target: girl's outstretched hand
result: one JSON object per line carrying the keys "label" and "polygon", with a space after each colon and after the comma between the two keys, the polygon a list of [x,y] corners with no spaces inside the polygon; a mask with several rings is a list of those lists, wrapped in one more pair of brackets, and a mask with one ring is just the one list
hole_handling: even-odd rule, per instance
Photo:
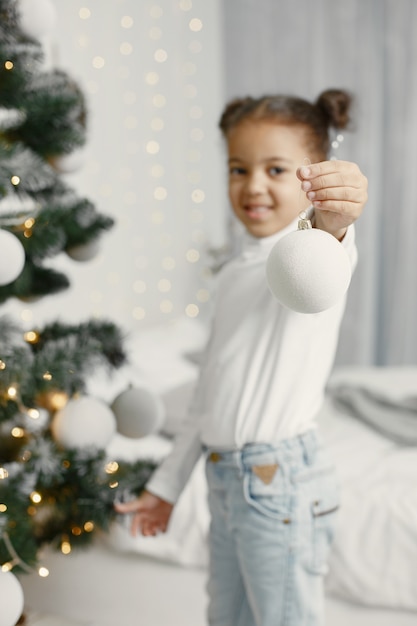
{"label": "girl's outstretched hand", "polygon": [[368,197],[367,192],[368,181],[357,165],[351,162],[335,160],[329,160],[300,167],[297,171],[297,176],[301,181],[301,187],[310,202],[315,208],[315,226],[332,234],[338,239],[342,239],[348,226],[354,222],[360,215]]}
{"label": "girl's outstretched hand", "polygon": [[145,536],[155,535],[159,532],[166,532],[168,524],[174,505],[145,490],[139,497],[128,502],[116,503],[114,505],[115,510],[119,513],[126,514],[133,514],[131,526],[131,533],[133,537],[139,532]]}

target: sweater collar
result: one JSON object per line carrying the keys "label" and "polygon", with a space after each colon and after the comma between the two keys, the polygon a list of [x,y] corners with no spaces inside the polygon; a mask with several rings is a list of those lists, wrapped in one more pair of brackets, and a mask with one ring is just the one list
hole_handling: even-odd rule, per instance
{"label": "sweater collar", "polygon": [[241,256],[243,259],[262,258],[267,257],[275,244],[277,242],[283,237],[291,232],[297,230],[299,217],[297,216],[290,224],[278,232],[266,237],[258,238],[245,231],[242,237]]}

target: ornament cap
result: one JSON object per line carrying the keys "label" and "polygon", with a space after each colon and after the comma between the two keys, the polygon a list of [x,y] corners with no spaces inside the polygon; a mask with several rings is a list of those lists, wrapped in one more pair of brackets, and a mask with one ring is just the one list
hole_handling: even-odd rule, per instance
{"label": "ornament cap", "polygon": [[314,207],[311,204],[308,208],[303,210],[299,213],[298,230],[305,230],[312,229],[314,221],[315,211]]}

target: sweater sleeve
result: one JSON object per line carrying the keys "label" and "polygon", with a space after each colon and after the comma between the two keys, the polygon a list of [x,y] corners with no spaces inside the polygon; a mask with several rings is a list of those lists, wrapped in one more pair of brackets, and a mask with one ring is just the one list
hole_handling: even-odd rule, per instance
{"label": "sweater sleeve", "polygon": [[[358,254],[356,245],[355,240],[355,227],[353,223],[347,228],[346,233],[341,242],[342,245],[345,249],[349,257],[351,264],[352,274],[356,267],[358,259]],[[314,222],[315,210],[313,206],[310,206],[305,212],[306,218],[312,222]]]}
{"label": "sweater sleeve", "polygon": [[355,240],[355,227],[352,223],[348,228],[344,238],[341,242],[347,253],[351,262],[352,272],[353,273],[356,267],[358,259],[358,254],[356,245]]}
{"label": "sweater sleeve", "polygon": [[[175,438],[172,450],[151,476],[146,486],[147,490],[170,503],[175,504],[184,488],[202,452],[202,446],[200,434],[201,400],[201,392],[204,364],[194,391],[193,398],[179,433]],[[202,360],[205,364],[209,348],[210,340],[206,346]]]}
{"label": "sweater sleeve", "polygon": [[184,424],[182,432],[176,437],[172,451],[155,471],[146,485],[146,489],[161,498],[173,504],[177,501],[189,478],[195,465],[200,457],[202,450],[198,425],[196,419],[191,420],[191,415]]}
{"label": "sweater sleeve", "polygon": [[[349,257],[351,264],[352,274],[356,267],[358,260],[358,254],[355,239],[355,227],[353,223],[347,228],[346,233],[341,242],[342,245],[345,249]],[[315,211],[314,207],[310,206],[305,212],[306,218],[312,222],[314,221]]]}

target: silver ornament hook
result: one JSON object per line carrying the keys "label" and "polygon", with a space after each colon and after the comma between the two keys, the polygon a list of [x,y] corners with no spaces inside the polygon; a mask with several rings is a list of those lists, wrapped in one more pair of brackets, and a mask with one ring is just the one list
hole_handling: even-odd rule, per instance
{"label": "silver ornament hook", "polygon": [[308,215],[308,211],[304,210],[300,212],[299,217],[298,226],[298,230],[302,230],[311,229],[313,228],[311,220],[310,220]]}

